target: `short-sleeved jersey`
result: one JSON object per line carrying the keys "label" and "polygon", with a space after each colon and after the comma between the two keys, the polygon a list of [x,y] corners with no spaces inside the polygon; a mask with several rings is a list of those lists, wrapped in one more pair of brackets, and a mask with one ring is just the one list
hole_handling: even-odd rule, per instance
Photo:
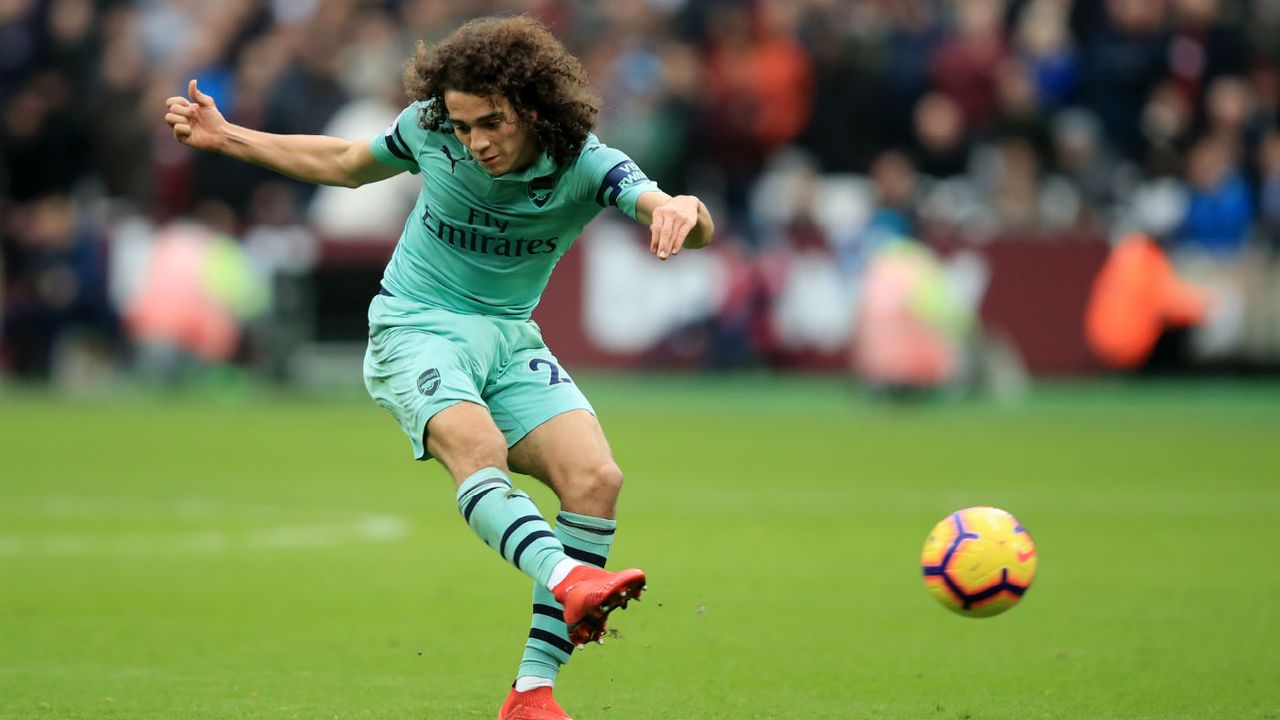
{"label": "short-sleeved jersey", "polygon": [[586,225],[604,207],[615,206],[634,219],[639,195],[657,187],[623,152],[603,145],[592,133],[577,157],[560,167],[545,153],[527,170],[494,177],[481,168],[446,124],[438,131],[427,131],[419,122],[425,103],[417,102],[407,107],[382,135],[371,140],[372,155],[383,164],[421,174],[424,184],[383,277],[383,286],[396,296],[457,312],[527,319],[540,299],[554,267]]}

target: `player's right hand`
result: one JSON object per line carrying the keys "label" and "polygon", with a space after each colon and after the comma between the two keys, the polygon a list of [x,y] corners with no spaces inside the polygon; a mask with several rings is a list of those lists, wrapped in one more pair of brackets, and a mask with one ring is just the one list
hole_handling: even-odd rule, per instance
{"label": "player's right hand", "polygon": [[192,148],[203,150],[214,150],[227,123],[215,104],[214,99],[198,90],[196,79],[191,79],[188,86],[188,98],[173,96],[166,100],[167,110],[164,121],[170,126],[176,140]]}

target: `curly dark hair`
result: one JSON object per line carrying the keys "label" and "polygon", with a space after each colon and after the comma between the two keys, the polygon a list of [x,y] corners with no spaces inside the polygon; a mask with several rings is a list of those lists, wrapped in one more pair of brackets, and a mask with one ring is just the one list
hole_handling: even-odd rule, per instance
{"label": "curly dark hair", "polygon": [[423,127],[436,132],[449,120],[442,96],[448,89],[484,97],[505,97],[542,147],[561,166],[575,159],[595,124],[601,103],[592,91],[581,63],[537,20],[527,16],[497,18],[480,18],[467,22],[442,42],[429,48],[420,41],[414,58],[405,69],[404,82],[407,95],[416,100],[435,100],[427,105],[420,120]]}

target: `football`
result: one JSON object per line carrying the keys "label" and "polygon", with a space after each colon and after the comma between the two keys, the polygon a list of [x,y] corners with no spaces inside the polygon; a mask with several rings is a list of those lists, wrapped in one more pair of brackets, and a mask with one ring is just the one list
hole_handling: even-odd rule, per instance
{"label": "football", "polygon": [[936,525],[926,539],[921,558],[924,583],[931,594],[945,607],[967,617],[990,617],[1005,612],[1021,600],[1033,581],[1037,567],[1036,548],[1030,535],[1010,513],[994,507],[972,507],[951,513]]}

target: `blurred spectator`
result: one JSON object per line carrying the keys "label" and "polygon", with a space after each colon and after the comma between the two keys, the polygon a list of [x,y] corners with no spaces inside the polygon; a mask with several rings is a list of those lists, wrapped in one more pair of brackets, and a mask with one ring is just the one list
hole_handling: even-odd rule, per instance
{"label": "blurred spectator", "polygon": [[752,4],[727,4],[715,6],[714,34],[708,47],[703,90],[704,113],[700,135],[710,152],[709,158],[721,177],[732,224],[743,232],[754,234],[745,207],[751,181],[760,173],[768,157],[800,134],[809,118],[812,99],[811,68],[807,55],[794,36],[793,19],[781,0],[765,0]]}
{"label": "blurred spectator", "polygon": [[1165,10],[1165,0],[1106,0],[1106,21],[1096,33],[1085,39],[1083,93],[1085,102],[1099,115],[1108,139],[1122,157],[1137,158],[1141,145],[1138,121],[1142,114],[1141,109],[1153,85],[1160,79],[1164,66],[1164,37],[1161,31]]}
{"label": "blurred spectator", "polygon": [[[377,136],[392,118],[396,117],[406,103],[400,83],[399,71],[404,60],[396,49],[402,45],[400,35],[384,13],[364,12],[355,19],[354,42],[343,49],[338,78],[345,93],[353,99],[336,110],[320,133],[343,138],[367,138]],[[422,180],[414,174],[405,173],[384,182],[354,188],[316,187],[306,216],[319,234],[332,238],[369,241],[397,235],[416,200]]]}
{"label": "blurred spectator", "polygon": [[1056,0],[1032,0],[1021,10],[1016,27],[1016,56],[1028,70],[1040,105],[1049,110],[1064,107],[1075,100],[1080,77],[1079,62],[1068,27],[1067,4]]}
{"label": "blurred spectator", "polygon": [[909,157],[902,152],[888,151],[878,156],[872,164],[870,176],[875,189],[876,208],[867,224],[867,232],[882,235],[888,238],[900,238],[915,237],[917,229],[917,181],[916,170]]}
{"label": "blurred spectator", "polygon": [[[876,69],[882,97],[869,104],[883,126],[887,141],[893,144],[906,144],[912,141],[912,124],[899,121],[904,118],[910,118],[919,99],[930,90],[931,74],[931,59],[935,48],[946,35],[941,19],[940,4],[929,0],[902,0],[875,4],[859,3],[855,7],[879,9],[883,14],[884,29],[879,52],[883,57]],[[851,31],[864,25],[860,17],[842,23],[833,19],[829,30],[837,33],[846,28]],[[876,40],[874,33],[869,40]]]}
{"label": "blurred spectator", "polygon": [[38,4],[35,0],[10,0],[0,4],[0,104],[7,104],[36,69],[46,37],[39,21]]}
{"label": "blurred spectator", "polygon": [[931,58],[931,72],[934,88],[950,97],[957,103],[967,124],[974,127],[982,127],[995,115],[995,79],[997,69],[1006,58],[1006,45],[1002,32],[1003,4],[1001,0],[955,0],[955,22],[951,35],[942,41]]}
{"label": "blurred spectator", "polygon": [[147,210],[153,199],[151,165],[152,124],[147,121],[145,101],[149,99],[146,64],[138,43],[138,17],[133,8],[125,6],[113,9],[105,20],[106,45],[103,49],[103,67],[100,87],[93,104],[94,121],[90,126],[90,140],[94,151],[95,171],[103,183],[103,190],[109,196],[128,201],[135,209]]}
{"label": "blurred spectator", "polygon": [[[891,79],[876,77],[881,73],[911,75],[918,69],[899,66],[875,67],[863,56],[861,43],[848,35],[850,18],[841,13],[849,8],[839,4],[816,8],[805,17],[802,32],[813,65],[814,85],[812,117],[798,143],[817,160],[822,171],[830,173],[865,172],[874,156],[884,146],[885,140],[893,131],[888,125],[882,103],[885,92],[891,94],[902,111],[908,111],[915,98],[906,87],[893,87]],[[922,76],[905,81],[922,90],[924,79]],[[903,63],[896,55],[889,63]],[[909,141],[909,135],[896,138],[903,142]]]}
{"label": "blurred spectator", "polygon": [[1039,226],[1041,207],[1039,199],[1040,183],[1040,167],[1033,144],[1024,138],[1010,138],[1001,142],[996,148],[997,162],[992,206],[995,210],[998,226],[1003,229],[1029,229]]}
{"label": "blurred spectator", "polygon": [[1257,148],[1265,128],[1256,113],[1255,96],[1248,82],[1238,76],[1224,75],[1212,81],[1207,88],[1205,103],[1205,133],[1227,139],[1232,145],[1247,179],[1255,183],[1258,177]]}
{"label": "blurred spectator", "polygon": [[1261,144],[1259,162],[1261,174],[1261,182],[1259,210],[1264,237],[1273,252],[1280,252],[1280,132],[1273,131]]}
{"label": "blurred spectator", "polygon": [[907,239],[902,239],[883,248],[873,256],[860,292],[856,328],[849,358],[851,369],[873,388],[895,397],[941,388],[958,379],[962,370],[964,336],[972,321],[967,309],[953,294],[953,289],[936,255],[923,244]]}
{"label": "blurred spectator", "polygon": [[969,156],[969,137],[966,133],[963,115],[958,105],[946,95],[933,93],[921,98],[913,113],[915,133],[915,164],[923,174],[937,178],[946,178],[963,174],[968,170]]}
{"label": "blurred spectator", "polygon": [[1260,276],[1256,296],[1258,307],[1255,335],[1261,358],[1265,361],[1274,358],[1280,351],[1280,254],[1280,132],[1274,131],[1260,143],[1259,165],[1261,178],[1259,211],[1264,249],[1269,264],[1259,268]]}
{"label": "blurred spectator", "polygon": [[1140,125],[1144,145],[1141,157],[1145,173],[1152,177],[1179,175],[1193,129],[1193,116],[1191,107],[1172,82],[1162,82],[1153,89],[1142,110]]}
{"label": "blurred spectator", "polygon": [[613,144],[628,148],[630,156],[665,187],[685,187],[686,183],[689,128],[698,94],[699,72],[696,51],[685,44],[665,38],[654,10],[643,4],[618,3],[607,5],[607,11],[624,31],[607,44],[602,44],[590,61],[597,67],[592,74],[604,91],[599,134]]}
{"label": "blurred spectator", "polygon": [[1206,132],[1229,137],[1242,138],[1257,132],[1259,120],[1255,115],[1255,103],[1254,94],[1248,82],[1241,77],[1233,75],[1225,75],[1212,81],[1208,88],[1206,98]]}
{"label": "blurred spectator", "polygon": [[1110,210],[1117,203],[1117,197],[1130,195],[1137,179],[1133,168],[1115,162],[1103,144],[1100,126],[1095,116],[1084,110],[1076,109],[1059,113],[1054,119],[1052,130],[1053,154],[1052,164],[1081,196],[1081,223],[1100,227],[1111,218]]}
{"label": "blurred spectator", "polygon": [[1065,179],[1047,171],[1031,141],[1023,137],[1011,136],[1001,141],[983,153],[983,189],[988,199],[984,204],[993,214],[994,230],[1005,233],[1016,231],[1034,234],[1037,230],[1066,228],[1075,224],[1078,217],[1080,204],[1077,192]]}
{"label": "blurred spectator", "polygon": [[1100,360],[1112,368],[1129,370],[1138,368],[1149,359],[1161,336],[1168,329],[1205,323],[1210,307],[1209,293],[1204,289],[1179,277],[1163,251],[1152,239],[1139,233],[1123,238],[1110,253],[1092,286],[1085,316],[1085,332],[1090,348]]}
{"label": "blurred spectator", "polygon": [[136,292],[127,300],[124,315],[129,334],[137,345],[137,365],[144,377],[173,382],[189,379],[193,373],[230,362],[239,350],[244,323],[265,311],[267,304],[264,282],[236,240],[195,225],[181,224],[165,227],[156,237]]}
{"label": "blurred spectator", "polygon": [[76,97],[82,97],[92,89],[96,80],[97,62],[96,39],[93,34],[95,18],[95,2],[91,0],[51,0],[48,5],[49,66],[67,78]]}
{"label": "blurred spectator", "polygon": [[106,296],[106,268],[97,240],[67,195],[49,195],[13,206],[0,230],[4,251],[0,264],[6,276],[0,286],[5,293],[0,366],[18,376],[30,379],[51,379],[60,360],[82,350],[109,357],[116,332],[116,322]]}
{"label": "blurred spectator", "polygon": [[64,75],[51,71],[42,71],[31,77],[0,110],[0,176],[6,179],[5,195],[19,201],[23,201],[52,194],[69,192],[89,167],[87,154],[81,150],[88,145],[82,120],[85,114],[72,110],[73,90]]}
{"label": "blurred spectator", "polygon": [[1034,83],[1027,67],[1016,61],[1007,61],[998,68],[996,76],[997,101],[995,115],[990,135],[1001,140],[1016,138],[1026,140],[1035,151],[1041,162],[1047,161],[1050,154],[1050,135],[1047,115],[1042,112]]}
{"label": "blurred spectator", "polygon": [[1206,90],[1213,80],[1224,75],[1239,75],[1245,71],[1244,52],[1245,46],[1243,34],[1223,21],[1220,0],[1173,0],[1175,28],[1168,42],[1167,63],[1170,77],[1188,102],[1196,106],[1198,112],[1202,111]]}
{"label": "blurred spectator", "polygon": [[1248,37],[1249,45],[1257,56],[1253,59],[1254,65],[1272,63],[1280,58],[1280,0],[1252,0],[1243,19],[1238,12],[1234,19],[1237,23],[1244,19],[1244,31]]}
{"label": "blurred spectator", "polygon": [[1235,258],[1244,250],[1254,213],[1251,193],[1240,170],[1235,149],[1229,138],[1212,135],[1202,139],[1191,148],[1187,164],[1187,197],[1185,214],[1177,233],[1177,241],[1180,246],[1199,248],[1222,258]]}

